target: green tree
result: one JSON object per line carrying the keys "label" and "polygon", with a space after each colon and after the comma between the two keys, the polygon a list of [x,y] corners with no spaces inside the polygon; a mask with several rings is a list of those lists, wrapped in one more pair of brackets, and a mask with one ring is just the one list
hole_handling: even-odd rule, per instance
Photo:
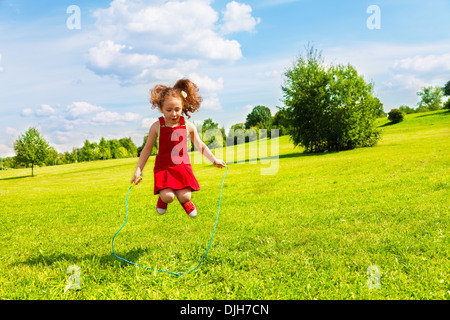
{"label": "green tree", "polygon": [[450,82],[449,80],[443,88],[443,94],[446,96],[450,96]]}
{"label": "green tree", "polygon": [[108,159],[120,159],[119,148],[122,147],[119,141],[115,139],[113,139],[107,141],[107,145],[110,153],[109,158],[105,158]]}
{"label": "green tree", "polygon": [[90,161],[95,160],[95,156],[94,153],[96,145],[94,143],[90,143],[89,140],[85,140],[83,147],[80,150],[80,157],[81,161]]}
{"label": "green tree", "polygon": [[119,142],[123,148],[124,147],[127,151],[128,155],[128,157],[137,157],[137,148],[135,144],[132,140],[131,138],[123,138],[119,140]]}
{"label": "green tree", "polygon": [[382,106],[380,100],[373,96],[373,84],[364,82],[364,80],[351,65],[340,65],[327,67],[321,54],[312,47],[307,47],[305,55],[298,58],[293,65],[285,74],[285,82],[282,88],[291,128],[291,138],[295,146],[303,145],[306,152],[322,152],[326,150],[336,151],[375,145],[381,133],[376,128],[375,121]]}
{"label": "green tree", "polygon": [[[137,148],[137,156],[139,157],[147,142],[148,138],[148,134],[144,136],[143,142],[141,146]],[[159,143],[159,137],[156,138],[153,148],[151,152],[151,155],[155,155],[158,153]]]}
{"label": "green tree", "polygon": [[48,143],[40,134],[36,128],[30,128],[14,142],[14,149],[16,153],[15,162],[19,164],[23,164],[27,166],[31,163],[32,172],[32,176],[34,176],[34,167],[35,165],[39,166],[45,163],[45,162],[50,150],[50,147]]}
{"label": "green tree", "polygon": [[[110,144],[102,137],[98,145],[98,155],[99,159],[104,160],[111,159],[112,157],[112,153],[110,148]],[[119,146],[120,148],[120,143]]]}
{"label": "green tree", "polygon": [[402,105],[399,107],[399,111],[400,110],[406,114],[411,114],[416,113],[416,110],[415,109],[410,107],[406,105]]}
{"label": "green tree", "polygon": [[279,134],[280,136],[288,134],[290,129],[289,113],[285,108],[277,107],[278,110],[275,114],[272,119],[272,127],[277,129],[279,130]]}
{"label": "green tree", "polygon": [[203,122],[202,127],[202,138],[205,143],[208,147],[209,149],[213,149],[223,147],[223,139],[224,141],[223,135],[221,130],[219,130],[218,123],[215,123],[210,117]]}
{"label": "green tree", "polygon": [[404,120],[404,113],[402,110],[398,109],[392,109],[388,114],[388,120],[390,120],[393,124],[398,123]]}
{"label": "green tree", "polygon": [[434,111],[438,110],[442,108],[442,99],[444,95],[444,90],[442,87],[431,86],[422,88],[423,89],[416,94],[421,97],[421,101],[418,104],[417,112],[421,112]]}
{"label": "green tree", "polygon": [[265,129],[270,129],[271,125],[272,117],[270,109],[268,107],[262,106],[258,106],[254,107],[251,112],[247,115],[246,119],[245,126],[246,129],[250,129],[252,127],[256,126],[260,123],[262,123]]}
{"label": "green tree", "polygon": [[57,164],[59,155],[55,148],[50,146],[48,150],[48,153],[46,158],[45,163],[47,166],[52,166],[56,164]]}

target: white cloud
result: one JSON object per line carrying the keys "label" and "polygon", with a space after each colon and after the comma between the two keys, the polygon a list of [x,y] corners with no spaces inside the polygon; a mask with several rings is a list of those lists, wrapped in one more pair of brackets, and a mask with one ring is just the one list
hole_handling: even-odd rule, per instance
{"label": "white cloud", "polygon": [[113,0],[108,9],[98,9],[94,14],[97,20],[96,25],[103,36],[120,43],[130,43],[141,51],[159,55],[175,54],[179,56],[211,59],[236,60],[242,56],[238,41],[224,39],[216,32],[218,20],[218,14],[210,5],[210,1],[202,0],[172,1],[158,1],[148,2],[136,0]]}
{"label": "white cloud", "polygon": [[164,1],[120,0],[113,0],[107,9],[99,9],[94,12],[99,37],[107,40],[102,41],[90,49],[87,55],[87,67],[98,75],[107,75],[117,78],[123,86],[158,81],[173,81],[190,74],[198,74],[198,66],[209,62],[218,63],[230,63],[242,58],[241,44],[237,41],[223,37],[224,33],[220,34],[220,30],[230,33],[237,31],[248,31],[252,32],[259,21],[251,16],[251,7],[234,1],[228,4],[224,14],[224,20],[219,22],[219,13],[213,9],[209,0]]}
{"label": "white cloud", "polygon": [[0,73],[4,71],[4,68],[1,66],[2,54],[0,54]]}
{"label": "white cloud", "polygon": [[26,117],[32,116],[34,113],[34,111],[33,110],[29,108],[26,108],[21,111],[21,116]]}
{"label": "white cloud", "polygon": [[117,44],[110,40],[100,42],[97,46],[90,49],[87,57],[88,61],[88,68],[100,75],[117,75],[122,79],[128,81],[139,82],[139,79],[145,79],[145,75],[158,64],[159,60],[158,56],[147,54],[138,54],[132,52],[133,48],[123,45]]}
{"label": "white cloud", "polygon": [[226,5],[226,9],[223,13],[223,19],[224,23],[221,28],[223,33],[226,34],[243,31],[254,32],[256,25],[261,22],[261,18],[255,18],[251,16],[252,9],[250,5],[240,3],[233,1]]}
{"label": "white cloud", "polygon": [[153,124],[154,123],[159,120],[156,118],[144,118],[141,123],[141,127],[145,129],[149,130],[149,129]]}
{"label": "white cloud", "polygon": [[221,90],[223,89],[223,85],[224,83],[223,78],[220,78],[215,81],[210,78],[210,77],[206,76],[202,76],[196,73],[191,73],[190,75],[189,73],[189,78],[198,86],[201,92],[210,93],[216,92]]}
{"label": "white cloud", "polygon": [[396,71],[406,72],[427,73],[450,73],[450,54],[443,54],[439,55],[431,54],[424,56],[418,55],[411,57],[400,59],[395,61],[392,69]]}
{"label": "white cloud", "polygon": [[128,122],[132,122],[137,121],[141,118],[141,116],[137,114],[129,112],[122,114],[115,112],[108,111],[104,111],[97,114],[93,117],[92,122],[99,125],[119,125],[124,124]]}
{"label": "white cloud", "polygon": [[15,153],[13,148],[6,146],[8,145],[0,144],[0,157],[9,157],[14,156]]}
{"label": "white cloud", "polygon": [[222,106],[218,97],[216,94],[212,94],[212,95],[205,97],[201,105],[202,110],[203,109],[215,111],[223,111]]}
{"label": "white cloud", "polygon": [[74,119],[79,117],[106,110],[105,108],[90,104],[91,103],[85,102],[73,102],[73,103],[67,106],[66,110],[68,115],[68,119]]}
{"label": "white cloud", "polygon": [[35,112],[36,116],[41,117],[47,117],[53,115],[57,113],[56,110],[49,105],[45,104],[42,104],[40,108]]}
{"label": "white cloud", "polygon": [[17,136],[21,133],[19,131],[13,128],[9,127],[7,127],[5,131],[7,135],[12,136]]}

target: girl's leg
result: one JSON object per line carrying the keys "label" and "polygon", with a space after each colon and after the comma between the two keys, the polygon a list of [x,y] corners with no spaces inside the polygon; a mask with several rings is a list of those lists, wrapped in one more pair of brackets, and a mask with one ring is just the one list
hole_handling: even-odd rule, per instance
{"label": "girl's leg", "polygon": [[159,193],[159,195],[161,199],[164,203],[168,204],[173,202],[175,198],[175,192],[174,190],[170,188],[168,188],[161,190]]}
{"label": "girl's leg", "polygon": [[191,189],[189,188],[184,188],[186,189],[178,190],[176,191],[176,195],[179,201],[182,205],[190,201],[191,201]]}
{"label": "girl's leg", "polygon": [[161,215],[165,213],[167,209],[167,204],[173,202],[175,198],[175,193],[173,189],[167,188],[168,189],[164,189],[159,192],[159,196],[156,208],[157,212]]}
{"label": "girl's leg", "polygon": [[197,211],[195,205],[192,203],[191,198],[191,189],[189,188],[184,188],[186,189],[178,190],[176,193],[178,200],[185,210],[185,211],[190,217],[194,217],[197,215]]}

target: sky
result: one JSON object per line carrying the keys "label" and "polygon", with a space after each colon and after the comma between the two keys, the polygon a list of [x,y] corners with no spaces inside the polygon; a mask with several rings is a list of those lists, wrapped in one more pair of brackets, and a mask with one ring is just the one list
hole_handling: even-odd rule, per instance
{"label": "sky", "polygon": [[0,0],[0,157],[14,156],[14,140],[31,127],[35,127],[59,153],[82,147],[84,141],[98,142],[100,138],[115,139],[130,137],[140,146],[151,125],[161,114],[149,106],[149,90],[157,84],[172,85],[180,78],[187,77],[196,83],[204,100],[200,109],[188,120],[199,123],[210,117],[226,129],[237,123],[244,123],[247,115],[257,105],[269,106],[273,115],[282,106],[284,73],[304,51],[308,43],[320,51],[328,64],[351,64],[366,81],[374,83],[376,96],[380,99],[386,112],[401,105],[416,107],[419,99],[416,93],[426,86],[444,86],[450,77],[450,1],[446,0],[258,0],[233,1],[185,0],[79,0]]}

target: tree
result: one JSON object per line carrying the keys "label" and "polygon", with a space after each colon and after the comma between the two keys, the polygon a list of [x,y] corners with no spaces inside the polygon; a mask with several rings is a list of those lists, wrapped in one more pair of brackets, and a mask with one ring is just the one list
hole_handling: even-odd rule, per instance
{"label": "tree", "polygon": [[[98,155],[99,159],[104,160],[110,159],[112,158],[112,154],[109,143],[102,137],[98,145]],[[119,146],[120,148],[120,143]]]}
{"label": "tree", "polygon": [[270,129],[272,117],[271,112],[269,108],[264,106],[257,106],[252,109],[252,110],[247,116],[245,124],[245,129],[249,129],[252,127],[256,126],[260,123],[262,123],[265,129]]}
{"label": "tree", "polygon": [[215,123],[210,117],[203,122],[202,127],[202,134],[203,140],[208,147],[209,149],[213,149],[223,147],[223,140],[224,140],[222,131],[218,129],[218,123]]}
{"label": "tree", "polygon": [[282,88],[291,129],[291,138],[295,146],[303,145],[306,152],[322,152],[326,150],[336,151],[375,145],[379,138],[380,133],[375,124],[376,119],[382,105],[378,98],[373,96],[373,85],[366,83],[363,79],[351,65],[345,66],[341,65],[326,67],[322,55],[312,47],[307,47],[305,55],[298,58],[293,65],[285,74],[285,82]]}
{"label": "tree", "polygon": [[285,108],[277,107],[279,109],[275,114],[272,119],[272,127],[275,128],[279,130],[279,134],[280,136],[284,135],[289,134],[290,126],[289,117],[289,113]]}
{"label": "tree", "polygon": [[390,120],[393,124],[398,123],[404,120],[404,113],[402,110],[398,109],[392,109],[388,114],[388,120]]}
{"label": "tree", "polygon": [[449,80],[443,88],[443,92],[444,96],[450,96],[450,82]]}
{"label": "tree", "polygon": [[442,108],[442,99],[444,95],[444,90],[442,87],[431,86],[422,88],[423,89],[416,94],[421,97],[421,101],[418,104],[417,112],[421,112],[434,111],[438,110]]}
{"label": "tree", "polygon": [[410,107],[406,105],[402,105],[399,107],[399,111],[400,110],[406,114],[411,114],[416,113],[416,110],[415,109]]}
{"label": "tree", "polygon": [[123,138],[119,140],[120,145],[126,149],[129,157],[137,157],[137,148],[131,138]]}
{"label": "tree", "polygon": [[31,163],[32,172],[32,176],[34,176],[34,165],[40,166],[44,163],[50,151],[50,147],[48,143],[40,134],[36,128],[30,128],[14,142],[14,149],[16,153],[15,162],[26,165],[27,167]]}

